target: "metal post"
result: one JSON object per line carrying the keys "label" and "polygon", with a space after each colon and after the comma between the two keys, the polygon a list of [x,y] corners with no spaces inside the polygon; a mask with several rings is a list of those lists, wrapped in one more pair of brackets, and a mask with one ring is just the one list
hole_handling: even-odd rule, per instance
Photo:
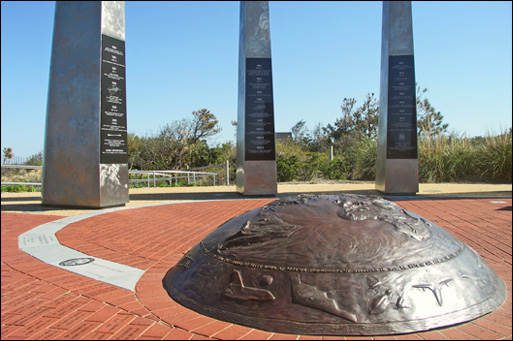
{"label": "metal post", "polygon": [[237,176],[236,183],[237,191],[244,195],[275,195],[277,191],[277,184],[273,94],[272,79],[269,8],[269,1],[241,1],[240,12],[239,63],[238,120],[237,131]]}
{"label": "metal post", "polygon": [[378,127],[378,142],[376,166],[376,189],[387,194],[413,194],[419,191],[419,177],[416,108],[416,97],[412,17],[411,1],[384,1],[383,6],[382,43],[379,118]]}
{"label": "metal post", "polygon": [[225,177],[226,181],[226,185],[229,185],[230,181],[229,166],[229,160],[226,160],[225,169],[226,179]]}
{"label": "metal post", "polygon": [[125,61],[125,9],[123,1],[64,1],[56,3],[51,57],[45,132],[44,160],[42,180],[42,200],[44,205],[69,206],[99,208],[124,205],[129,202],[128,183],[128,166],[126,110]]}

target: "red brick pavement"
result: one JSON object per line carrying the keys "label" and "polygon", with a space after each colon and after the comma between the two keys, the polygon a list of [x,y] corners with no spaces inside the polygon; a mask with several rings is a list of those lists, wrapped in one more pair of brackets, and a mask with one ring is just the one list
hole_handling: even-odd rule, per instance
{"label": "red brick pavement", "polygon": [[[366,337],[324,337],[273,333],[240,326],[206,317],[175,303],[167,294],[162,285],[162,277],[188,250],[218,226],[232,217],[272,201],[267,199],[218,201],[157,206],[117,211],[88,218],[69,225],[56,234],[62,244],[93,256],[139,268],[146,271],[133,292],[96,281],[43,263],[18,249],[17,236],[41,224],[63,217],[29,214],[1,213],[1,340],[16,339],[203,339],[304,340],[371,339]],[[441,226],[476,250],[507,284],[508,296],[506,302],[492,313],[470,322],[451,327],[420,333],[378,337],[372,339],[437,339],[512,339],[512,302],[511,297],[512,277],[512,228],[511,199],[501,199],[507,203],[492,203],[493,199],[414,200],[396,202],[401,206],[423,216]]]}

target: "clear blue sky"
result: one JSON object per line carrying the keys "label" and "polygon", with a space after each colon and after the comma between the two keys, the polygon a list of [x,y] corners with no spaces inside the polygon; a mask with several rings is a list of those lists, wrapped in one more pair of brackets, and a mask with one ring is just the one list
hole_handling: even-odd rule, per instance
{"label": "clear blue sky", "polygon": [[[237,117],[239,2],[136,2],[125,3],[126,27],[127,130],[140,136],[155,133],[167,123],[191,116],[192,111],[207,108],[218,117],[223,131],[211,144],[235,140],[235,129],[229,123]],[[319,122],[324,126],[341,116],[340,106],[344,97],[356,99],[360,105],[368,92],[379,96],[382,2],[293,2],[270,1],[270,17],[276,132],[287,131],[302,118],[312,130]],[[412,2],[416,77],[419,86],[429,89],[426,96],[434,107],[443,114],[451,130],[469,136],[497,133],[512,126],[512,3],[487,1],[437,2]],[[48,83],[55,2],[1,1],[1,148],[11,147],[16,156],[27,157],[43,150]]]}

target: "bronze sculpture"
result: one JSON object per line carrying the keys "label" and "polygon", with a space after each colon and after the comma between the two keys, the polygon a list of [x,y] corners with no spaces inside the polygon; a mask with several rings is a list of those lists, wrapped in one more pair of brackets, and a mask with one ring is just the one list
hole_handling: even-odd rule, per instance
{"label": "bronze sculpture", "polygon": [[405,333],[436,328],[471,320],[492,311],[505,300],[506,291],[504,283],[476,252],[437,225],[382,198],[353,195],[300,195],[279,200],[234,218],[222,225],[189,251],[177,265],[169,271],[163,281],[165,288],[174,300],[200,313],[219,319],[260,329],[285,333],[329,335],[371,335]]}

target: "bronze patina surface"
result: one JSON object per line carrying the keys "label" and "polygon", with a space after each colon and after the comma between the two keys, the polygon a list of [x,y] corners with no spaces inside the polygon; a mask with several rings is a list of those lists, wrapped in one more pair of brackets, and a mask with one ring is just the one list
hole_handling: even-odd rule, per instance
{"label": "bronze patina surface", "polygon": [[437,225],[382,198],[352,195],[335,196],[321,195],[302,195],[283,199],[236,217],[222,225],[189,251],[176,266],[169,270],[163,281],[164,286],[174,300],[200,313],[217,319],[265,330],[284,333],[324,335],[369,335],[407,333],[431,329],[468,321],[493,311],[506,299],[506,289],[504,283],[476,252]]}

